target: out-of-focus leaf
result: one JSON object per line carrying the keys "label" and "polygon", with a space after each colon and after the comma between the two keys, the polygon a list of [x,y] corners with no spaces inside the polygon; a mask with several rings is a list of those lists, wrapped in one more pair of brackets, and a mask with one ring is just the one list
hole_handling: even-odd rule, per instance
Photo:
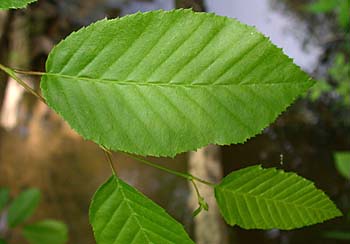
{"label": "out-of-focus leaf", "polygon": [[4,239],[0,238],[0,244],[7,244],[7,243]]}
{"label": "out-of-focus leaf", "polygon": [[24,8],[29,4],[34,2],[38,0],[0,0],[0,10],[3,9],[13,9]]}
{"label": "out-of-focus leaf", "polygon": [[9,189],[5,188],[0,188],[0,213],[3,208],[4,208],[7,203],[9,199]]}
{"label": "out-of-focus leaf", "polygon": [[346,241],[349,240],[350,242],[350,230],[348,231],[329,231],[324,233],[323,236],[329,238],[338,240],[342,240]]}
{"label": "out-of-focus leaf", "polygon": [[306,9],[311,12],[316,13],[324,13],[329,12],[333,10],[337,7],[338,3],[338,0],[319,0],[317,1],[312,3],[308,5],[307,5]]}
{"label": "out-of-focus leaf", "polygon": [[30,244],[63,244],[67,242],[68,238],[68,231],[67,226],[63,223],[58,221],[52,220],[45,220],[36,223],[24,226],[22,230],[23,236],[28,240]]}
{"label": "out-of-focus leaf", "polygon": [[27,219],[32,215],[37,207],[40,200],[40,191],[37,189],[32,188],[22,192],[16,197],[10,206],[8,212],[8,222],[9,226],[13,228]]}
{"label": "out-of-focus leaf", "polygon": [[343,28],[348,32],[349,32],[349,28],[350,16],[350,0],[341,0],[339,3],[339,8],[338,19],[339,25]]}
{"label": "out-of-focus leaf", "polygon": [[339,173],[345,178],[350,180],[350,152],[337,152],[334,154],[335,160],[335,165]]}

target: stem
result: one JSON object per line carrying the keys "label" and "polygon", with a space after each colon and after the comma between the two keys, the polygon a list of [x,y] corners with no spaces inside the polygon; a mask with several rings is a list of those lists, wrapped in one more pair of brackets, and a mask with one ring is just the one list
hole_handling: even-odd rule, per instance
{"label": "stem", "polygon": [[33,71],[26,71],[14,69],[13,72],[20,74],[30,75],[41,76],[46,74],[45,72]]}
{"label": "stem", "polygon": [[132,155],[128,153],[122,152],[120,152],[140,162],[150,166],[166,172],[183,178],[192,182],[194,181],[194,180],[204,184],[208,185],[212,187],[216,185],[212,183],[192,175],[188,173],[183,173],[167,168],[150,161]]}
{"label": "stem", "polygon": [[0,64],[0,69],[4,71],[6,73],[11,77],[20,85],[27,91],[36,97],[41,101],[46,104],[46,102],[44,98],[34,90],[27,84],[15,74],[15,71]]}
{"label": "stem", "polygon": [[194,180],[191,180],[191,182],[194,188],[198,199],[202,198],[201,197],[199,190],[197,186],[198,185],[196,185]]}
{"label": "stem", "polygon": [[103,151],[107,161],[108,161],[110,167],[112,171],[115,176],[117,175],[116,170],[113,163],[111,155],[111,152],[108,150],[102,147],[101,148]]}

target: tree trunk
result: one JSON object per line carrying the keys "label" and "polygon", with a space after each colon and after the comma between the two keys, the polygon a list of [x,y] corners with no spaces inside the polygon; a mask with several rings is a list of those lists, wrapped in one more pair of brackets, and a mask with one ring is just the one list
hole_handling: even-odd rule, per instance
{"label": "tree trunk", "polygon": [[[219,212],[219,211],[214,194],[213,188],[203,184],[198,184],[198,190],[209,206],[209,211],[202,211],[194,220],[194,231],[196,243],[201,244],[224,244],[228,243],[226,226]],[[223,176],[223,172],[221,164],[221,156],[220,147],[216,145],[210,145],[200,149],[195,152],[190,152],[189,157],[189,172],[194,175],[210,182],[218,183]],[[196,193],[192,186],[192,192],[190,200],[190,206],[194,211],[198,206]]]}

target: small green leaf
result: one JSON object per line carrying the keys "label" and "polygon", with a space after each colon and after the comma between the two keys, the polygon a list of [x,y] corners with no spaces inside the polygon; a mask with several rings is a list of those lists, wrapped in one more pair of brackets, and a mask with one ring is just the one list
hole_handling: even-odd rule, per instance
{"label": "small green leaf", "polygon": [[45,220],[33,224],[27,225],[22,229],[23,236],[28,240],[30,244],[65,244],[68,239],[68,231],[67,226],[63,223],[58,221],[52,220]]}
{"label": "small green leaf", "polygon": [[113,176],[98,189],[93,198],[90,208],[90,222],[93,228],[96,241],[99,244],[107,244],[116,243],[121,244],[174,243],[179,243],[183,244],[188,243],[193,243],[188,236],[181,225],[165,212],[165,210],[156,204],[134,188],[130,186],[115,176]]}
{"label": "small green leaf", "polygon": [[350,152],[338,152],[334,154],[335,160],[335,164],[338,171],[341,175],[350,180]]}
{"label": "small green leaf", "polygon": [[7,244],[7,243],[4,239],[0,238],[0,244]]}
{"label": "small green leaf", "polygon": [[37,207],[40,200],[40,191],[37,189],[32,188],[22,192],[14,200],[10,206],[8,212],[8,223],[11,228],[15,227],[16,226],[29,218],[34,212]]}
{"label": "small green leaf", "polygon": [[0,188],[0,213],[2,210],[6,205],[9,199],[9,189],[5,188]]}
{"label": "small green leaf", "polygon": [[24,8],[29,4],[34,2],[38,0],[0,0],[0,10],[3,9],[13,9]]}
{"label": "small green leaf", "polygon": [[225,177],[221,183],[215,187],[215,195],[221,212],[228,224],[233,225],[237,225],[245,229],[270,229],[275,228],[287,230],[315,224],[342,215],[332,201],[321,191],[316,188],[312,182],[301,177],[294,173],[286,173],[281,170],[277,170],[274,168],[264,169],[260,166],[252,166],[233,172]]}
{"label": "small green leaf", "polygon": [[241,143],[260,132],[273,121],[300,95],[313,85],[311,78],[297,66],[278,48],[254,28],[242,24],[236,20],[208,13],[195,13],[190,10],[176,10],[174,11],[155,11],[130,15],[119,19],[99,21],[72,34],[54,48],[47,59],[46,66],[47,74],[42,77],[41,90],[48,104],[68,122],[70,126],[85,138],[91,140],[108,149],[124,151],[141,155],[166,156],[174,156],[178,153],[196,149],[210,143],[221,145],[235,143]]}

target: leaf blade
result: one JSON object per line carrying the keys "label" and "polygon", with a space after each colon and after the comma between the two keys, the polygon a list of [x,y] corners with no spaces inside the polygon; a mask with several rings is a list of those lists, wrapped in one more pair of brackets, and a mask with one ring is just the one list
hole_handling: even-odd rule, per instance
{"label": "leaf blade", "polygon": [[0,214],[1,212],[8,202],[9,198],[9,189],[7,188],[0,188]]}
{"label": "leaf blade", "polygon": [[23,236],[28,240],[30,244],[40,244],[44,243],[57,244],[63,244],[67,242],[68,238],[68,231],[67,227],[64,223],[54,220],[42,220],[44,221],[37,222],[33,224],[27,225],[23,227],[22,232]]}
{"label": "leaf blade", "polygon": [[335,165],[339,173],[345,178],[349,180],[350,180],[350,152],[345,151],[343,152],[338,152],[334,153]]}
{"label": "leaf blade", "polygon": [[343,215],[326,195],[315,187],[312,182],[305,179],[294,173],[286,173],[280,170],[274,168],[264,169],[259,165],[249,167],[236,171],[225,177],[221,183],[215,187],[215,195],[221,212],[228,224],[232,225],[236,224],[245,229],[270,229],[275,228],[288,230],[318,223]]}
{"label": "leaf blade", "polygon": [[19,224],[26,220],[33,214],[37,207],[39,203],[40,199],[40,195],[41,195],[39,190],[34,188],[31,188],[20,193],[13,201],[8,210],[8,223],[11,228],[15,227]]}
{"label": "leaf blade", "polygon": [[164,210],[142,194],[115,176],[111,176],[109,180],[100,187],[94,196],[90,208],[90,222],[93,228],[97,244],[122,243],[192,243],[182,226],[171,217]]}
{"label": "leaf blade", "polygon": [[13,9],[24,8],[29,4],[34,2],[38,0],[1,0],[0,5],[0,10],[3,9]]}
{"label": "leaf blade", "polygon": [[[156,11],[131,15],[117,20],[102,20],[73,34],[59,44],[50,54],[46,67],[47,75],[43,76],[41,84],[42,93],[50,106],[65,118],[72,127],[86,139],[90,139],[109,149],[124,151],[141,155],[166,156],[174,156],[178,153],[199,148],[210,143],[222,145],[242,142],[259,133],[281,113],[300,94],[314,83],[300,69],[265,37],[254,29],[231,19],[204,13],[194,13],[188,10]],[[276,67],[280,67],[277,72],[272,72]],[[268,58],[268,65],[263,61]],[[250,122],[255,121],[254,127]]]}

